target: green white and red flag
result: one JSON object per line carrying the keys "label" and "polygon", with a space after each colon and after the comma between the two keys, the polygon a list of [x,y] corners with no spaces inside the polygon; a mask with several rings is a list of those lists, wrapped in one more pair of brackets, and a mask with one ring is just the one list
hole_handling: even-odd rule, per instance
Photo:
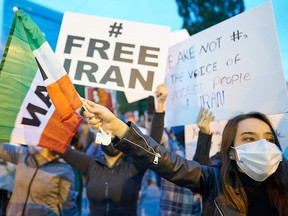
{"label": "green white and red flag", "polygon": [[18,10],[16,12],[0,67],[0,141],[13,143],[39,146],[63,153],[67,147],[78,128],[82,120],[81,116],[75,111],[81,107],[83,103],[69,77],[48,43],[40,29],[24,11]]}

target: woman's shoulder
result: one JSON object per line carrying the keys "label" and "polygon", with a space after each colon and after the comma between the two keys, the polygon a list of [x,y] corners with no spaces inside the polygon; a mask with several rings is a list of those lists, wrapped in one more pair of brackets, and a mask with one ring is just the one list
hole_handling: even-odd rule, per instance
{"label": "woman's shoulder", "polygon": [[142,166],[141,163],[140,163],[136,161],[132,158],[126,155],[123,155],[123,160],[124,164],[122,165],[129,167],[130,171],[132,170],[136,173],[139,174],[146,173],[144,172],[148,169],[147,168],[146,166]]}
{"label": "woman's shoulder", "polygon": [[202,195],[203,195],[209,199],[213,200],[215,198],[222,192],[221,181],[220,175],[221,167],[219,166],[206,166],[202,165],[201,167],[202,171],[202,175],[204,179],[205,184],[204,185],[204,189],[202,193]]}

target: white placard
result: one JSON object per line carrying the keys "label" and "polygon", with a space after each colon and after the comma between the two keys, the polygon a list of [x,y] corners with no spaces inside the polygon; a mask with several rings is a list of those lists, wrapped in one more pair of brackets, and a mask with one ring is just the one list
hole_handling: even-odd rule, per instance
{"label": "white placard", "polygon": [[[180,30],[171,32],[169,35],[169,46],[171,46],[184,40],[188,38],[189,38],[189,34],[187,30],[186,29],[182,29]],[[124,93],[126,97],[128,103],[132,103],[146,98],[150,95],[144,94],[131,92],[125,91]]]}
{"label": "white placard", "polygon": [[170,27],[164,26],[140,23],[122,20],[98,17],[94,16],[75,13],[65,12],[62,23],[56,50],[56,54],[63,63],[65,68],[74,84],[124,91],[126,90],[151,94],[159,84],[164,82],[167,55],[169,39]]}
{"label": "white placard", "polygon": [[169,94],[166,103],[166,111],[165,126],[173,126],[191,124],[196,122],[200,107],[209,108],[214,114],[217,120],[225,120],[237,114],[252,111],[257,111],[269,114],[285,113],[288,107],[288,99],[281,59],[279,49],[272,5],[268,2],[256,8],[238,15],[199,33],[192,36],[188,39],[169,48],[166,77],[165,81],[169,89]]}
{"label": "white placard", "polygon": [[170,33],[169,38],[169,46],[171,46],[183,41],[189,38],[190,36],[187,30],[185,29],[179,29],[181,30],[174,31]]}

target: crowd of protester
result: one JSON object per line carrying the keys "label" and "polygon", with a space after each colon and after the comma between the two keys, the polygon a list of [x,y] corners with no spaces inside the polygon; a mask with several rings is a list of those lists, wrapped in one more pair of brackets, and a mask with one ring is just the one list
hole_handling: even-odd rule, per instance
{"label": "crowd of protester", "polygon": [[[229,120],[224,130],[221,149],[213,157],[209,156],[213,134],[210,130],[210,124],[214,119],[213,113],[208,110],[201,109],[198,118],[197,124],[199,131],[195,154],[192,161],[186,160],[184,127],[164,128],[165,111],[164,106],[168,91],[166,85],[162,84],[157,87],[155,112],[150,122],[140,123],[132,110],[124,113],[121,120],[108,110],[92,102],[87,100],[87,110],[81,126],[72,139],[64,155],[41,148],[0,143],[0,216],[5,215],[13,216],[22,215],[110,215],[149,216],[196,215],[288,215],[287,174],[287,162],[276,134],[268,118],[264,115],[257,112],[239,115]],[[99,126],[112,132],[112,141],[110,145],[105,146],[95,142],[95,136],[99,131]],[[252,156],[248,155],[253,152]]]}

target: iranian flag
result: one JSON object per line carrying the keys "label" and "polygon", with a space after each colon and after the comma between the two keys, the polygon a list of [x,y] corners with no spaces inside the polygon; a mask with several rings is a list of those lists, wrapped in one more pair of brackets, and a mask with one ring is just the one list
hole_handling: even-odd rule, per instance
{"label": "iranian flag", "polygon": [[16,12],[0,67],[0,141],[12,143],[31,145],[43,147],[62,153],[65,151],[81,122],[83,118],[75,112],[83,105],[82,101],[62,65],[57,59],[50,46],[39,28],[23,10],[17,10]]}

